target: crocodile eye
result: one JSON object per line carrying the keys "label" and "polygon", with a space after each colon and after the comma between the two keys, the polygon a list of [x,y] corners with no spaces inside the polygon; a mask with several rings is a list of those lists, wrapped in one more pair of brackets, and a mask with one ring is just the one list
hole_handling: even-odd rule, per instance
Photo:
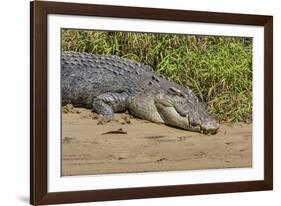
{"label": "crocodile eye", "polygon": [[181,96],[184,97],[185,96],[180,90],[173,87],[171,87],[168,89],[168,93],[175,95]]}

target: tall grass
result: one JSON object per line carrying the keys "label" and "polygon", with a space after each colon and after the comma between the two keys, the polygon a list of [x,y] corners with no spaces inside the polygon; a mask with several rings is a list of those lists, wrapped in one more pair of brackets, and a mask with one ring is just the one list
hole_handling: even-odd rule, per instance
{"label": "tall grass", "polygon": [[246,38],[223,37],[211,36],[178,35],[170,34],[135,33],[125,32],[102,32],[83,30],[69,30],[67,29],[62,31],[62,49],[65,51],[87,52],[97,54],[106,54],[115,55],[147,64],[152,66],[156,72],[163,74],[178,83],[190,87],[202,102],[206,104],[210,113],[223,122],[251,121],[252,107],[252,38]]}

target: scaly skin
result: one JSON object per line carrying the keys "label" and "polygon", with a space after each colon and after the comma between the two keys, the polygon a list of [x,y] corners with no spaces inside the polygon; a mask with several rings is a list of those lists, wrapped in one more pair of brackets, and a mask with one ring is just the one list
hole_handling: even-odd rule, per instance
{"label": "scaly skin", "polygon": [[62,105],[70,103],[74,105],[88,108],[92,108],[95,113],[102,114],[105,120],[112,120],[114,116],[114,112],[123,112],[127,110],[135,116],[154,122],[162,123],[187,130],[213,134],[217,132],[219,125],[205,110],[196,97],[189,88],[181,86],[155,73],[151,67],[115,56],[94,55],[86,53],[67,52],[62,54],[61,68],[62,90]]}

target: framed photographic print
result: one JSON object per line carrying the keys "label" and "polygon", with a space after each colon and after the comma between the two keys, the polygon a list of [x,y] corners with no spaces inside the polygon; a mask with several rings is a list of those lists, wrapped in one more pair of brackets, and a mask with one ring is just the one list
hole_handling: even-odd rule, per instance
{"label": "framed photographic print", "polygon": [[36,205],[175,196],[267,190],[273,189],[273,17],[269,16],[130,7],[36,1],[30,4],[31,24],[31,54],[30,58],[31,68],[31,115],[31,171],[31,204]]}

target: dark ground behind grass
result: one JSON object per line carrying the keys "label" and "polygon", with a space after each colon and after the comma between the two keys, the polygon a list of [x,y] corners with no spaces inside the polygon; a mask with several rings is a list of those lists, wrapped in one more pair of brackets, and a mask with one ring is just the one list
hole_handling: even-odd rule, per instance
{"label": "dark ground behind grass", "polygon": [[251,122],[252,112],[252,39],[248,38],[204,36],[161,34],[121,32],[101,32],[82,30],[62,30],[62,47],[63,51],[68,51],[87,52],[97,54],[106,54],[115,55],[147,64],[152,66],[154,70],[168,77],[181,85],[189,86],[202,102],[206,103],[208,109],[210,113],[222,122],[239,122],[237,121]]}

